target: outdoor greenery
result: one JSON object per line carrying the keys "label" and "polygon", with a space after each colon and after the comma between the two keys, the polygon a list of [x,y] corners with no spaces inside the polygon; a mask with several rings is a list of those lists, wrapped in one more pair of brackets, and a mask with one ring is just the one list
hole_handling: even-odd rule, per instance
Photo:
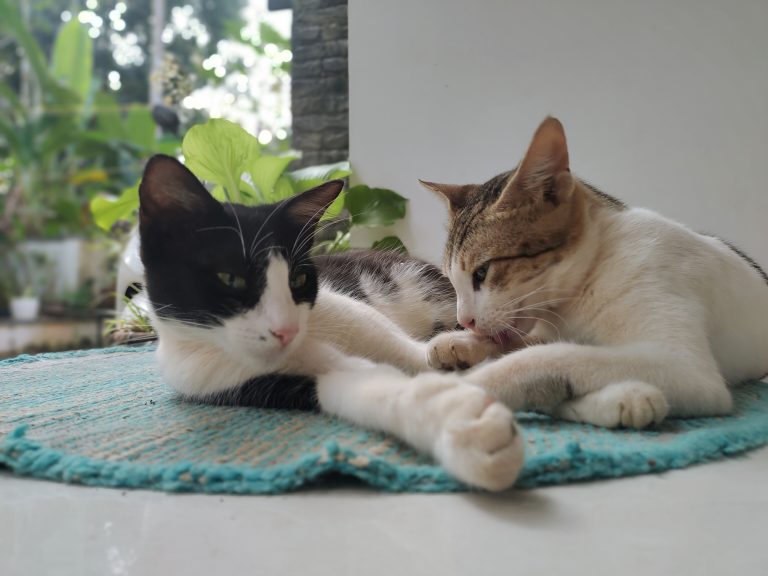
{"label": "outdoor greenery", "polygon": [[23,99],[8,83],[0,83],[0,95],[5,104],[0,120],[0,240],[18,241],[28,237],[57,237],[88,234],[92,228],[86,207],[89,199],[97,192],[121,189],[126,183],[135,181],[140,171],[142,158],[155,151],[174,151],[179,143],[160,141],[156,138],[156,125],[147,106],[138,105],[122,110],[112,95],[100,90],[92,77],[93,40],[79,21],[73,20],[61,26],[55,40],[50,59],[46,59],[39,44],[23,21],[15,5],[8,0],[0,0],[0,31],[13,37],[24,52],[30,68],[30,93]]}
{"label": "outdoor greenery", "polygon": [[[219,200],[255,205],[280,201],[333,178],[349,179],[353,172],[348,161],[291,170],[291,165],[301,155],[290,148],[289,88],[292,55],[290,41],[262,14],[248,16],[245,0],[207,2],[166,0],[167,17],[162,29],[164,61],[160,71],[150,75],[149,35],[152,0],[126,3],[120,0],[0,0],[0,313],[12,296],[33,294],[47,298],[48,310],[110,305],[104,279],[114,279],[121,243],[137,220],[139,178],[146,160],[156,152],[179,156]],[[327,253],[349,249],[352,227],[388,227],[405,215],[406,200],[393,191],[359,184],[347,188],[325,213],[314,250]],[[61,264],[54,255],[49,261],[28,251],[29,241],[73,238],[97,239],[106,264],[97,283],[91,278],[53,298],[51,289]],[[172,121],[170,127],[148,106],[148,87],[152,77],[162,80],[162,102]],[[391,236],[373,244],[376,249],[406,250],[400,240]],[[149,332],[149,325],[141,313],[129,331]],[[110,329],[126,328],[118,320]]]}

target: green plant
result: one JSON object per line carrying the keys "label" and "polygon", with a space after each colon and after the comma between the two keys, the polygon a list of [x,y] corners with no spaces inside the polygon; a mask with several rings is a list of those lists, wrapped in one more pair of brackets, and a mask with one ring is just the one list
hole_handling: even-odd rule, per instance
{"label": "green plant", "polygon": [[[186,166],[200,178],[212,185],[212,193],[217,199],[250,205],[278,202],[330,179],[349,177],[353,172],[348,162],[309,167],[293,171],[287,171],[289,164],[299,156],[295,152],[277,156],[264,154],[256,138],[234,123],[219,118],[191,128],[183,139],[182,150]],[[405,216],[407,199],[388,189],[357,185],[346,190],[326,210],[323,220],[338,219],[316,248],[324,253],[344,250],[349,247],[349,231],[351,226],[374,227],[389,226]],[[133,220],[138,206],[138,184],[127,188],[117,197],[98,196],[91,201],[94,222],[107,231],[119,220]],[[404,250],[402,242],[395,237],[388,237],[374,244],[374,248]]]}
{"label": "green plant", "polygon": [[92,75],[93,42],[83,25],[74,18],[59,28],[49,62],[20,15],[15,3],[0,0],[0,29],[15,40],[29,66],[30,73],[24,82],[29,88],[20,95],[8,84],[0,83],[0,203],[0,237],[17,241],[27,236],[57,236],[87,232],[90,223],[88,211],[83,209],[97,191],[120,189],[137,178],[142,157],[154,152],[175,150],[178,142],[163,143],[156,140],[154,122],[147,107],[132,107],[124,115],[112,96],[98,91]]}
{"label": "green plant", "polygon": [[124,296],[125,309],[121,317],[112,319],[105,320],[104,325],[103,335],[113,341],[111,342],[122,344],[147,340],[154,338],[154,331],[149,318],[145,311],[131,299]]}

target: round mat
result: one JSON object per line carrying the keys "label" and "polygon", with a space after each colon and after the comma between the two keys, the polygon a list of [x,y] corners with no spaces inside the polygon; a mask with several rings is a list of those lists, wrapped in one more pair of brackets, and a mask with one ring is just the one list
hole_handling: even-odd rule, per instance
{"label": "round mat", "polygon": [[[386,435],[371,432],[320,414],[199,405],[181,401],[159,379],[152,348],[113,348],[107,349],[20,357],[0,362],[0,463],[23,475],[91,485],[181,491],[249,493],[273,493],[296,489],[332,472],[351,475],[378,488],[391,491],[441,492],[467,489],[431,461]],[[750,383],[735,389],[735,415],[724,418],[669,420],[654,432],[611,431],[590,426],[555,421],[536,414],[519,414],[526,442],[526,463],[516,486],[525,487],[661,471],[716,459],[765,444],[768,439],[768,384]]]}

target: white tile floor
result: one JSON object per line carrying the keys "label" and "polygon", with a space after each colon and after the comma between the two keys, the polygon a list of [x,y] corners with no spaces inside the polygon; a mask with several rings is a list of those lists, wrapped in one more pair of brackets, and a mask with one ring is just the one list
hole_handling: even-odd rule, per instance
{"label": "white tile floor", "polygon": [[456,494],[430,495],[387,495],[352,486],[315,489],[296,494],[272,497],[181,495],[86,488],[22,479],[0,472],[0,575],[32,575],[276,575],[480,575],[490,574],[529,575],[581,574],[621,576],[669,574],[692,575],[768,575],[768,448],[739,458],[659,475],[508,493],[500,496]]}

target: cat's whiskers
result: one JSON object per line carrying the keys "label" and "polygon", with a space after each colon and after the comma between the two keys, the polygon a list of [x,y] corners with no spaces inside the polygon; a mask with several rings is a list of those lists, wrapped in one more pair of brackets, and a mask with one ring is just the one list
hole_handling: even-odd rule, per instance
{"label": "cat's whiskers", "polygon": [[263,247],[254,254],[251,254],[251,261],[255,261],[257,257],[263,253],[276,250],[279,250],[279,246],[273,244],[272,245],[266,246]]}
{"label": "cat's whiskers", "polygon": [[[326,223],[317,225],[314,229],[305,230],[306,226],[302,228],[295,242],[290,254],[290,260],[292,261],[296,253],[305,249],[307,243],[313,242],[317,235],[329,228],[338,224],[340,220],[333,218]],[[363,213],[366,211],[362,211],[357,213],[349,213],[350,219]],[[330,204],[321,208],[321,211],[325,211]],[[315,216],[319,213],[320,212],[316,212]],[[303,237],[301,236],[307,234]]]}
{"label": "cat's whiskers", "polygon": [[303,251],[307,244],[313,242],[316,236],[328,228],[338,224],[338,220],[332,220],[325,224],[319,225],[314,230],[306,230],[304,238],[297,237],[290,255],[292,261],[296,254]]}
{"label": "cat's whiskers", "polygon": [[238,227],[239,233],[239,237],[241,241],[243,256],[244,259],[247,260],[246,253],[245,240],[243,234],[242,228],[238,215],[237,217],[237,212],[233,204],[227,199],[227,204],[228,204],[235,219]]}
{"label": "cat's whiskers", "polygon": [[240,236],[241,232],[233,226],[212,226],[210,227],[199,228],[195,230],[195,233],[208,231],[221,230],[228,230],[232,231]]}
{"label": "cat's whiskers", "polygon": [[549,325],[554,329],[557,334],[557,339],[561,341],[561,334],[558,326],[552,322],[546,319],[538,317],[528,316],[514,316],[509,319],[512,320],[516,320],[531,319],[540,321],[545,323]]}
{"label": "cat's whiskers", "polygon": [[314,240],[315,228],[320,219],[319,215],[321,215],[330,205],[335,199],[319,207],[305,223],[299,231],[292,247],[289,253],[289,262],[293,261],[297,251],[296,247],[301,239],[303,247],[304,241],[303,235],[307,232],[310,239]]}
{"label": "cat's whiskers", "polygon": [[249,258],[252,263],[255,259],[255,253],[257,248],[264,242],[275,235],[271,231],[260,238],[256,241],[257,236],[254,239],[249,250]]}
{"label": "cat's whiskers", "polygon": [[[251,255],[255,249],[254,245],[258,239],[261,243],[260,235],[262,231],[266,225],[273,216],[283,205],[287,200],[287,198],[277,203],[269,214],[265,219],[255,234],[250,248]],[[271,232],[263,238],[266,238],[273,234]]]}

